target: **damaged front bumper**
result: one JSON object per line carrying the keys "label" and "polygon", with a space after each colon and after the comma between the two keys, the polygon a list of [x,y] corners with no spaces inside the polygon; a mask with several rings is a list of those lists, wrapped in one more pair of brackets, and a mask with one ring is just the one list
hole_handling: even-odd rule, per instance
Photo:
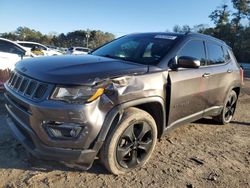
{"label": "damaged front bumper", "polygon": [[[110,127],[118,124],[124,110],[130,106],[135,106],[147,102],[158,101],[154,99],[152,100],[148,97],[157,96],[163,96],[163,90],[161,85],[154,83],[160,83],[163,79],[161,73],[154,75],[154,79],[147,79],[145,75],[122,77],[105,81],[109,83],[105,89],[105,93],[95,100],[89,103],[81,104],[71,104],[60,101],[50,100],[49,97],[55,86],[49,86],[47,91],[44,97],[37,101],[26,96],[26,92],[20,93],[20,89],[17,89],[9,83],[5,83],[5,88],[6,108],[9,115],[8,122],[15,135],[29,152],[39,158],[55,160],[70,163],[79,163],[87,169],[91,167],[93,162],[108,134]],[[77,132],[80,134],[73,138],[73,133],[66,134],[67,139],[62,139],[62,137],[54,137],[59,134],[56,128],[59,125],[67,129],[73,125],[77,125],[77,131],[80,126],[81,130]],[[55,130],[46,129],[51,128]]]}
{"label": "damaged front bumper", "polygon": [[53,147],[49,147],[45,145],[40,141],[32,130],[28,128],[24,125],[19,124],[16,120],[12,119],[14,117],[12,113],[12,118],[7,118],[7,123],[8,121],[9,126],[17,139],[18,139],[28,152],[29,152],[34,156],[41,159],[44,159],[60,161],[65,161],[75,163],[80,163],[82,167],[86,169],[90,168],[97,154],[97,151],[93,149],[83,150],[78,149],[72,150],[74,149],[69,149]]}
{"label": "damaged front bumper", "polygon": [[[64,161],[70,163],[78,163],[86,169],[90,168],[104,140],[97,139],[102,128],[111,123],[118,111],[114,106],[109,104],[108,101],[106,106],[104,98],[100,98],[88,104],[78,105],[67,104],[62,102],[45,100],[37,103],[18,95],[18,94],[6,85],[5,86],[6,90],[5,94],[6,102],[6,108],[9,116],[7,120],[8,124],[15,136],[30,153],[38,158],[60,161]],[[64,139],[51,137],[43,123],[48,121],[59,122],[72,123],[80,125],[82,129],[77,137],[73,138]],[[114,113],[109,113],[111,111]]]}
{"label": "damaged front bumper", "polygon": [[8,80],[10,76],[10,72],[12,72],[8,69],[0,69],[0,91],[4,89],[4,83]]}

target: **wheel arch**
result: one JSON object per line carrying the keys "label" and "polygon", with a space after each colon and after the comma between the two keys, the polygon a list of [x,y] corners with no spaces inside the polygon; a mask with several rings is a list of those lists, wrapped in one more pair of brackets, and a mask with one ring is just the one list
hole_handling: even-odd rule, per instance
{"label": "wheel arch", "polygon": [[146,103],[145,103],[134,106],[133,107],[140,109],[147,112],[148,113],[152,116],[156,123],[157,127],[157,136],[159,139],[162,135],[164,130],[165,125],[163,119],[167,119],[166,118],[164,115],[164,110],[161,104],[162,103],[156,102],[148,102]]}
{"label": "wheel arch", "polygon": [[230,91],[232,91],[232,90],[236,92],[238,98],[240,93],[241,87],[241,86],[237,84],[233,84],[235,85],[232,85],[228,88],[226,92],[227,92],[223,100],[223,104],[224,104]]}
{"label": "wheel arch", "polygon": [[[162,136],[164,129],[166,125],[166,113],[165,104],[164,100],[160,97],[156,96],[153,97],[141,98],[124,103],[114,107],[108,114],[106,117],[102,127],[98,136],[95,143],[94,148],[95,149],[99,150],[100,149],[108,134],[119,122],[125,110],[130,107],[135,107],[145,111],[149,113],[154,119],[156,123],[158,132],[158,139]],[[156,113],[161,113],[160,117],[157,117],[160,115]],[[154,109],[157,108],[157,110]]]}
{"label": "wheel arch", "polygon": [[238,98],[240,93],[241,88],[237,86],[238,87],[233,87],[232,90],[236,92]]}

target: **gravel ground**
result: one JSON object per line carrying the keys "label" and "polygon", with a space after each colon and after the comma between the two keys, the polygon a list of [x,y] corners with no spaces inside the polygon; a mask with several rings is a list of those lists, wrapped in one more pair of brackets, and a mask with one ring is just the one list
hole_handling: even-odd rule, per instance
{"label": "gravel ground", "polygon": [[94,187],[189,187],[250,187],[250,81],[246,81],[245,86],[240,96],[236,114],[231,124],[223,126],[218,125],[209,119],[204,119],[181,127],[172,132],[171,136],[166,136],[159,142],[151,159],[144,167],[122,176],[116,176],[109,174],[97,160],[89,171],[79,171],[68,168],[56,162],[43,161],[34,159],[27,154],[24,149],[14,138],[11,134],[7,126],[5,119],[6,115],[3,106],[3,102],[0,98],[0,187]]}

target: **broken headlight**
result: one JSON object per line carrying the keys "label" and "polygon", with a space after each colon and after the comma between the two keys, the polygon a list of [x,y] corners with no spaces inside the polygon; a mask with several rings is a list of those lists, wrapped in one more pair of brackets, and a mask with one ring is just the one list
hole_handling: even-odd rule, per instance
{"label": "broken headlight", "polygon": [[83,104],[81,103],[91,102],[98,98],[99,96],[103,94],[104,90],[104,88],[100,87],[101,88],[97,88],[89,86],[84,86],[82,87],[56,87],[51,97],[51,99],[55,100],[62,101],[70,103]]}

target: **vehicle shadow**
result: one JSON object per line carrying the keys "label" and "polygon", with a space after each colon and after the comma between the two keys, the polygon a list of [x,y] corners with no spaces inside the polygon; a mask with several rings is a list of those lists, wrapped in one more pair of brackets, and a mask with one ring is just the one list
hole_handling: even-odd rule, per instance
{"label": "vehicle shadow", "polygon": [[13,137],[9,136],[9,138],[7,142],[0,142],[0,170],[5,169],[10,169],[12,170],[17,169],[26,171],[47,172],[51,172],[56,170],[60,171],[84,173],[89,173],[98,175],[99,174],[110,174],[102,165],[98,160],[95,160],[93,165],[89,170],[85,170],[78,168],[71,168],[60,162],[54,161],[50,161],[38,159],[34,157],[27,153],[23,146]]}
{"label": "vehicle shadow", "polygon": [[74,168],[68,167],[61,163],[52,161],[49,161],[37,159],[30,159],[30,156],[29,158],[20,162],[20,163],[15,161],[15,159],[12,161],[8,160],[8,162],[4,163],[4,162],[0,164],[0,170],[3,169],[9,169],[13,170],[15,169],[27,171],[44,172],[48,173],[56,170],[59,171],[68,172],[87,173],[99,175],[99,174],[103,174],[110,175],[110,173],[97,161],[95,161],[93,165],[89,170],[85,170],[78,168]]}
{"label": "vehicle shadow", "polygon": [[201,125],[212,125],[219,126],[220,124],[214,120],[210,118],[203,118],[194,122],[193,123]]}
{"label": "vehicle shadow", "polygon": [[250,126],[250,122],[243,122],[235,121],[231,121],[231,123],[239,125],[248,126]]}
{"label": "vehicle shadow", "polygon": [[[193,123],[201,125],[212,125],[218,126],[222,125],[220,124],[214,120],[210,118],[203,118],[194,122]],[[250,123],[248,122],[232,121],[231,120],[230,124],[235,124],[245,126],[250,126]]]}

